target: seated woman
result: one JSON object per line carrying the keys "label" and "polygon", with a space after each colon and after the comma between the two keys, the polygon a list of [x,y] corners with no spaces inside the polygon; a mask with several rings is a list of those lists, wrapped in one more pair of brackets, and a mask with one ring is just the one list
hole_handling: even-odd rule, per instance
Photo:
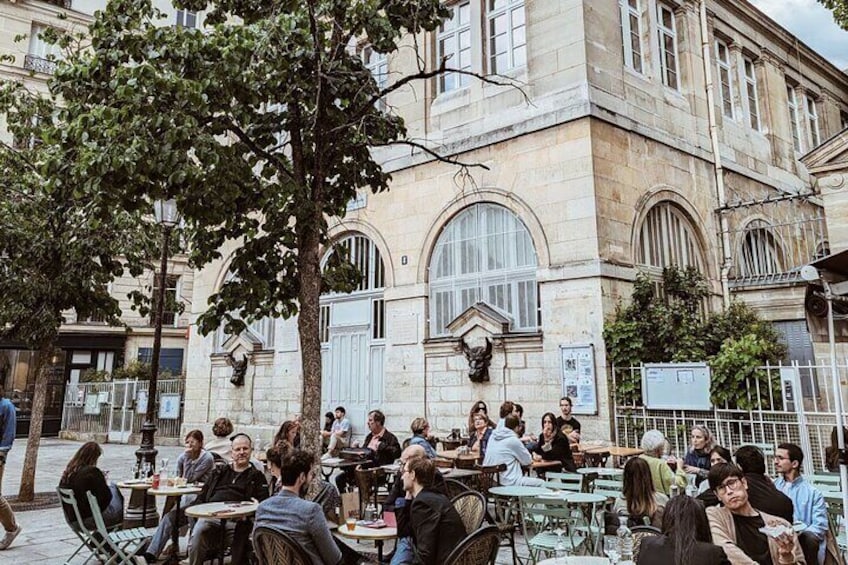
{"label": "seated woman", "polygon": [[481,461],[484,458],[488,441],[489,441],[493,428],[488,426],[488,417],[484,413],[479,413],[473,417],[473,430],[470,435],[467,446],[470,453],[478,454]]}
{"label": "seated woman", "polygon": [[284,450],[299,447],[299,438],[300,424],[295,420],[286,420],[281,426],[274,438],[273,442],[273,446]]}
{"label": "seated woman", "polygon": [[677,496],[672,499],[666,507],[662,522],[663,535],[646,537],[642,540],[636,565],[665,565],[672,563],[679,565],[731,565],[723,549],[713,543],[708,521],[703,505],[696,499],[686,496]]}
{"label": "seated woman", "polygon": [[712,436],[709,429],[703,425],[694,425],[690,431],[691,448],[684,457],[683,465],[684,469],[687,474],[695,475],[696,485],[701,485],[706,478],[710,467],[709,457],[710,451],[714,445]]}
{"label": "seated woman", "polygon": [[646,432],[643,436],[641,442],[641,448],[645,453],[638,457],[647,462],[651,471],[651,476],[655,490],[666,495],[670,495],[672,491],[672,485],[676,485],[680,489],[684,489],[687,483],[686,472],[674,456],[663,459],[667,441],[661,432],[654,429]]}
{"label": "seated woman", "polygon": [[214,438],[206,443],[205,448],[207,452],[211,453],[216,460],[219,459],[227,462],[231,462],[231,446],[230,435],[233,433],[234,427],[231,421],[225,417],[221,417],[216,419],[213,425],[212,431]]}
{"label": "seated woman", "polygon": [[627,514],[629,526],[642,525],[651,525],[657,527],[662,525],[664,509],[669,500],[667,496],[654,490],[651,471],[647,462],[638,458],[632,458],[625,464],[623,476],[623,489],[622,496],[616,500],[612,511],[617,514]]}
{"label": "seated woman", "polygon": [[486,421],[488,426],[494,429],[496,426],[495,422],[491,421],[488,415],[488,411],[486,403],[484,401],[480,400],[473,405],[468,417],[468,433],[469,435],[473,434],[475,429],[474,421],[475,415],[482,413]]}
{"label": "seated woman", "polygon": [[547,412],[542,416],[542,430],[539,436],[537,446],[532,450],[534,460],[557,461],[561,463],[561,468],[549,468],[548,471],[557,472],[564,470],[571,472],[576,472],[576,468],[573,457],[569,440],[560,430],[556,425],[556,418],[553,413]]}
{"label": "seated woman", "polygon": [[436,452],[429,440],[429,436],[430,426],[426,419],[420,417],[413,420],[410,427],[413,435],[410,441],[410,445],[420,445],[425,451],[428,458],[433,459],[437,456]]}
{"label": "seated woman", "polygon": [[[711,467],[720,463],[731,463],[733,462],[731,454],[726,448],[716,445],[709,451],[709,461]],[[698,495],[700,499],[702,494],[710,492],[708,481],[702,481],[699,487]],[[708,506],[718,504],[718,499],[712,494],[711,498],[714,500],[714,504],[707,504],[707,500],[702,498],[701,501]]]}
{"label": "seated woman", "polygon": [[[82,445],[68,463],[60,479],[59,487],[73,490],[84,526],[91,529],[95,527],[92,515],[92,511],[86,493],[90,492],[96,497],[99,508],[107,528],[121,524],[123,520],[124,498],[114,483],[107,483],[104,473],[96,466],[99,458],[102,454],[102,449],[95,441],[89,441]],[[69,522],[76,524],[77,520],[72,507],[64,505],[63,510]]]}

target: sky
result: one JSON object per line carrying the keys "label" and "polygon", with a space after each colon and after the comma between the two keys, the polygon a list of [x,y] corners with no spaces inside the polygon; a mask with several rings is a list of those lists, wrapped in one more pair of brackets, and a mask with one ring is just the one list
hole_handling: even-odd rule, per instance
{"label": "sky", "polygon": [[821,5],[815,0],[750,0],[753,4],[795,35],[803,42],[826,58],[840,69],[848,69],[848,32],[842,30],[833,22],[832,13]]}

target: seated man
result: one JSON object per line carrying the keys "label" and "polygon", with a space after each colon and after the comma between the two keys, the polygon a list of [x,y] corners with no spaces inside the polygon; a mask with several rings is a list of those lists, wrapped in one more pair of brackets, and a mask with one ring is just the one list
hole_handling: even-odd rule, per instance
{"label": "seated man", "polygon": [[568,437],[571,443],[579,443],[581,436],[581,423],[573,417],[572,412],[573,405],[571,398],[567,396],[563,396],[560,401],[561,416],[557,416],[556,423],[565,436]]}
{"label": "seated man", "polygon": [[542,479],[523,476],[522,466],[528,466],[533,462],[530,454],[521,442],[514,430],[519,426],[519,419],[510,413],[504,420],[504,427],[494,430],[488,443],[483,465],[488,466],[506,465],[506,470],[500,474],[500,484],[506,486],[516,485],[529,486],[541,486],[545,483]]}
{"label": "seated man", "polygon": [[[269,467],[281,484],[280,493],[262,502],[257,509],[254,528],[265,527],[288,534],[295,539],[310,557],[314,565],[335,565],[343,561],[343,552],[331,534],[322,508],[317,504],[302,498],[313,478],[315,458],[308,452],[298,449],[293,449],[283,454],[276,450],[269,451]],[[356,563],[358,557],[354,551],[344,546],[349,556],[345,556],[344,563]]]}
{"label": "seated man", "polygon": [[[216,468],[196,499],[194,504],[201,504],[211,502],[229,502],[255,499],[261,501],[268,497],[269,491],[264,473],[256,469],[250,462],[252,447],[251,439],[246,434],[238,433],[231,437],[231,464]],[[232,549],[232,563],[248,563],[250,550],[249,537],[252,526],[249,520],[229,520],[226,524],[226,532],[221,532],[221,520],[214,518],[201,518],[194,524],[189,544],[189,565],[201,565],[210,551],[217,550],[220,543],[225,543],[227,533],[233,532]]]}
{"label": "seated man", "polygon": [[753,507],[765,512],[779,517],[791,523],[794,515],[792,500],[776,488],[773,482],[766,474],[765,458],[763,453],[758,447],[751,445],[746,445],[738,448],[734,455],[736,463],[742,470],[748,486],[748,497]]}
{"label": "seated man", "polygon": [[338,456],[338,451],[342,448],[347,447],[350,439],[351,431],[351,426],[350,422],[346,417],[346,409],[342,406],[337,406],[334,412],[334,420],[330,431],[323,431],[322,435],[328,440],[326,457],[334,457]]}
{"label": "seated man", "polygon": [[[374,410],[368,413],[367,425],[370,430],[364,441],[364,447],[369,448],[369,458],[359,467],[368,468],[391,464],[400,456],[401,450],[400,444],[397,438],[385,428],[385,415],[379,410]],[[350,467],[346,467],[336,478],[336,483],[339,493],[345,492],[349,484],[354,483],[354,470]]]}
{"label": "seated man", "polygon": [[499,419],[497,424],[496,429],[502,429],[504,426],[506,417],[514,413],[515,409],[514,407],[514,403],[510,401],[506,401],[501,404],[499,411]]}
{"label": "seated man", "polygon": [[[791,529],[791,524],[785,520],[754,509],[749,501],[747,481],[741,469],[733,464],[722,463],[711,467],[708,477],[710,488],[714,490],[723,506],[706,508],[714,545],[715,544],[723,548],[732,565],[755,565],[760,564],[785,565],[806,563],[796,535]],[[777,538],[768,536],[760,530],[760,527],[781,525],[789,529]]]}
{"label": "seated man", "polygon": [[826,549],[826,536],[829,527],[827,507],[822,493],[805,480],[801,474],[804,455],[800,447],[791,443],[783,443],[778,446],[775,456],[775,468],[781,476],[775,482],[775,487],[791,499],[794,511],[793,517],[795,521],[803,523],[806,527],[798,535],[808,565],[824,564]]}
{"label": "seated man", "polygon": [[426,565],[438,565],[445,562],[447,557],[466,535],[464,524],[459,514],[445,495],[432,490],[436,468],[432,460],[420,457],[415,457],[408,460],[402,470],[404,488],[411,498],[410,515],[413,539],[419,563]]}

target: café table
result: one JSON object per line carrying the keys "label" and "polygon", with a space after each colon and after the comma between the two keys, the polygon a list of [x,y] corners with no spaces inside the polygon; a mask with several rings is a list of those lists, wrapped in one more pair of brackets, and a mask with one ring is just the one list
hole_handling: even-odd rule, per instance
{"label": "caf\u00e9 table", "polygon": [[478,470],[474,469],[452,468],[439,469],[445,478],[448,478],[463,481],[480,475],[482,473]]}
{"label": "caf\u00e9 table", "polygon": [[338,527],[332,534],[356,540],[363,540],[374,541],[378,555],[378,563],[382,563],[383,559],[383,546],[385,541],[397,538],[397,529],[393,527],[372,528],[356,523],[352,531],[346,524]]}
{"label": "caf\u00e9 table", "polygon": [[607,557],[591,556],[568,556],[563,559],[551,558],[536,562],[536,565],[610,565],[611,561]]}
{"label": "caf\u00e9 table", "polygon": [[183,495],[192,494],[199,494],[202,490],[202,484],[188,484],[181,486],[161,486],[158,489],[150,488],[148,493],[154,496],[175,497],[175,514],[176,518],[172,525],[172,540],[174,551],[169,558],[167,563],[179,563],[179,517],[181,506],[181,499]]}
{"label": "caf\u00e9 table", "polygon": [[133,492],[140,492],[142,497],[141,527],[147,527],[148,497],[148,492],[152,487],[152,478],[148,479],[130,479],[122,481],[116,483],[119,489],[131,490],[131,497]]}
{"label": "caf\u00e9 table", "polygon": [[[186,508],[185,512],[187,516],[195,518],[219,518],[222,530],[225,530],[227,520],[232,519],[240,519],[254,515],[259,503],[252,501],[243,501],[241,502],[214,502],[194,505]],[[220,556],[220,563],[223,565],[226,548],[226,544],[222,541],[227,536],[222,536]]]}
{"label": "caf\u00e9 table", "polygon": [[[321,472],[325,480],[329,481],[330,477],[335,469],[342,469],[350,467],[355,467],[367,462],[365,459],[355,460],[349,460],[337,457],[332,457],[320,460]],[[329,471],[325,471],[325,469],[329,469]]]}
{"label": "caf\u00e9 table", "polygon": [[[522,499],[548,495],[553,491],[542,487],[513,485],[511,486],[496,486],[489,489],[489,495],[494,499],[495,507],[495,520],[502,526],[519,525],[522,533],[526,537],[525,524],[517,522],[523,514]],[[515,542],[511,539],[513,562],[520,562],[517,554]],[[508,535],[512,536],[512,529]]]}
{"label": "caf\u00e9 table", "polygon": [[598,445],[587,443],[581,443],[579,446],[580,452],[590,455],[596,455],[606,453],[617,461],[616,467],[621,466],[622,460],[643,454],[644,450],[636,448],[624,447],[613,445]]}

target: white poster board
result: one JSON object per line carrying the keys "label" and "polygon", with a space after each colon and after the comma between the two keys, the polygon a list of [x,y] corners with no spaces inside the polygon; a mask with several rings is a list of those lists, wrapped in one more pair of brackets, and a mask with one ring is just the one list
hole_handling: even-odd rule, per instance
{"label": "white poster board", "polygon": [[99,415],[100,411],[99,394],[95,392],[96,393],[90,393],[85,396],[84,409],[84,415]]}
{"label": "white poster board", "polygon": [[574,414],[586,414],[593,415],[598,413],[597,391],[593,344],[560,346],[562,396],[571,397]]}
{"label": "white poster board", "polygon": [[642,396],[645,407],[651,409],[684,410],[712,410],[710,395],[710,369],[706,363],[660,363],[642,365]]}
{"label": "white poster board", "polygon": [[138,414],[145,414],[147,410],[148,400],[148,390],[138,390],[136,393],[136,399],[135,412]]}
{"label": "white poster board", "polygon": [[180,394],[161,394],[159,397],[159,410],[158,419],[168,419],[173,420],[179,418],[180,408]]}

